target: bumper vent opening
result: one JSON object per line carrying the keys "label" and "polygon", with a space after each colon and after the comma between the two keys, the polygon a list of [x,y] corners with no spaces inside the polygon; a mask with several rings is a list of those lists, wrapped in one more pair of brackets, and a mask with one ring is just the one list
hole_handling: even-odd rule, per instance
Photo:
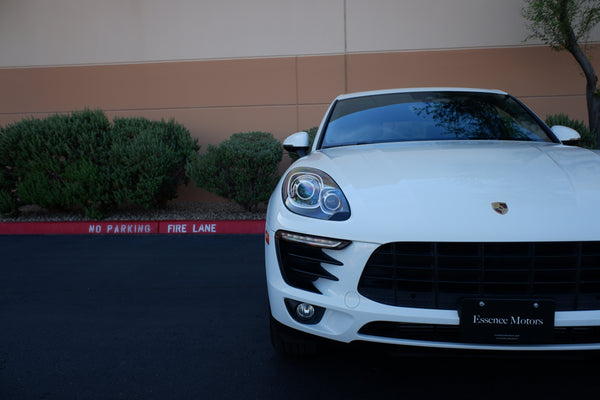
{"label": "bumper vent opening", "polygon": [[314,285],[315,281],[320,278],[334,281],[338,281],[338,278],[323,268],[322,263],[338,266],[342,266],[343,263],[331,257],[324,252],[322,247],[304,241],[288,240],[279,231],[276,235],[276,245],[279,264],[283,278],[287,284],[293,287],[316,293],[321,293]]}

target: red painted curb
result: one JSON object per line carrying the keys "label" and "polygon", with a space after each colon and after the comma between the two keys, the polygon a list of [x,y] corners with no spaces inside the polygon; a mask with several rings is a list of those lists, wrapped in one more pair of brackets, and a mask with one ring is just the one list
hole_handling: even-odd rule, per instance
{"label": "red painted curb", "polygon": [[262,234],[265,229],[265,220],[209,220],[207,221],[103,221],[97,222],[93,221],[77,222],[10,222],[0,223],[0,235],[43,234],[102,234],[121,235],[144,234]]}

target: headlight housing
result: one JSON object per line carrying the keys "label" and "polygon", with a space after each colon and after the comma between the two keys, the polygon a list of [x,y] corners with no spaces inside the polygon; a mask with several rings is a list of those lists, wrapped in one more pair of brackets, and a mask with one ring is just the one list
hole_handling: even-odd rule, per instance
{"label": "headlight housing", "polygon": [[324,172],[313,168],[302,167],[291,170],[287,176],[282,187],[284,203],[289,210],[297,214],[309,217],[328,220],[340,221],[347,220],[350,216],[350,208],[346,199],[342,191],[332,178]]}

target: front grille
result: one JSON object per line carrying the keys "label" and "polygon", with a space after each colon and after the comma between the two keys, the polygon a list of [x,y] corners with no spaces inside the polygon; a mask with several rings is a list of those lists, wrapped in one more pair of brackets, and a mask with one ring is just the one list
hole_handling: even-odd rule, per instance
{"label": "front grille", "polygon": [[[369,323],[364,326],[360,329],[359,333],[364,335],[398,339],[418,340],[425,341],[465,343],[467,342],[461,338],[459,326],[451,325],[417,324],[377,321]],[[554,327],[553,332],[552,344],[571,344],[600,343],[600,326],[583,326],[581,327]]]}
{"label": "front grille", "polygon": [[304,243],[286,240],[276,236],[276,246],[280,269],[284,280],[290,286],[316,293],[321,293],[314,285],[315,281],[320,278],[337,281],[337,278],[322,267],[322,263],[339,266],[344,265],[341,262],[325,254],[322,248],[312,245]]}
{"label": "front grille", "polygon": [[424,242],[396,242],[380,246],[370,257],[361,276],[358,289],[363,296],[380,303],[396,306],[447,309],[456,309],[460,299],[468,297],[530,299],[554,299],[557,311],[600,309],[600,242],[548,242],[526,243],[446,243]]}

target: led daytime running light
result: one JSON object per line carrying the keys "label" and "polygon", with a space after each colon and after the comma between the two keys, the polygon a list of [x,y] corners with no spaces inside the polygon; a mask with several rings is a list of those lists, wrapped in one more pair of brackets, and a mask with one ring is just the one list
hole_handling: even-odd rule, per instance
{"label": "led daytime running light", "polygon": [[288,241],[306,244],[313,246],[318,247],[329,249],[341,249],[347,246],[350,242],[345,240],[325,238],[321,237],[300,234],[283,231],[279,231],[277,234],[279,238]]}

